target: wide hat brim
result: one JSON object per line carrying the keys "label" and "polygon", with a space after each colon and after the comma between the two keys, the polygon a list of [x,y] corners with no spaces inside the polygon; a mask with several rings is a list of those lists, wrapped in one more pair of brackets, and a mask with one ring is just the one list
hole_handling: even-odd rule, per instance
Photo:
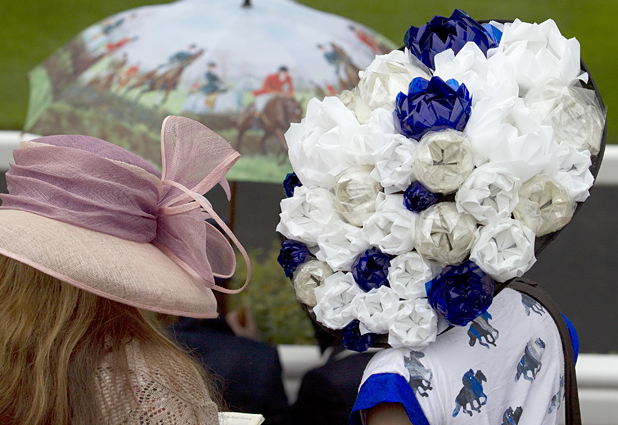
{"label": "wide hat brim", "polygon": [[[28,265],[60,280],[97,295],[135,307],[172,315],[200,318],[213,318],[217,316],[217,304],[212,290],[193,277],[152,244],[135,242],[98,232],[31,213],[15,210],[0,210],[0,253]],[[218,245],[226,243],[224,236],[213,229],[208,231],[210,242]]]}

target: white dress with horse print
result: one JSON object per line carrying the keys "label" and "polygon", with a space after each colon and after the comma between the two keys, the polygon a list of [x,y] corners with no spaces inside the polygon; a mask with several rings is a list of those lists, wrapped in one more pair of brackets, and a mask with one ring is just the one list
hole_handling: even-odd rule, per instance
{"label": "white dress with horse print", "polygon": [[[438,336],[436,341],[421,351],[413,351],[404,348],[384,350],[375,355],[365,370],[355,407],[350,419],[352,425],[364,423],[363,411],[383,402],[398,402],[404,406],[413,425],[445,424],[460,425],[541,425],[558,424],[564,396],[564,358],[560,334],[551,316],[542,305],[527,295],[508,288],[497,295],[487,312],[464,327],[455,327]],[[574,328],[565,317],[576,355],[578,346]]]}

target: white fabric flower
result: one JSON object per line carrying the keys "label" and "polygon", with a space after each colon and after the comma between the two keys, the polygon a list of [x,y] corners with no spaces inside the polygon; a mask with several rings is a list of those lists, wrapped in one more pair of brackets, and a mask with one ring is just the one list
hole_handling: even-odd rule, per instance
{"label": "white fabric flower", "polygon": [[370,244],[377,247],[383,252],[393,255],[399,255],[411,251],[414,246],[414,227],[418,214],[410,211],[406,209],[403,203],[403,195],[399,194],[386,195],[383,193],[379,193],[376,202],[376,212],[367,219],[363,224],[363,230]]}
{"label": "white fabric flower", "polygon": [[488,59],[474,42],[469,42],[455,55],[452,49],[445,50],[434,57],[435,69],[434,76],[438,76],[444,80],[455,79],[459,84],[463,83],[472,95],[472,104],[473,108],[482,99],[490,99],[492,103],[498,103],[511,97],[518,96],[519,90],[513,67],[504,54],[496,54]]}
{"label": "white fabric flower", "polygon": [[395,99],[399,92],[407,93],[409,84],[413,79],[419,77],[428,80],[432,77],[428,72],[411,63],[409,53],[396,50],[386,55],[378,55],[366,70],[359,72],[360,81],[357,88],[352,90],[354,100],[349,105],[355,112],[359,122],[366,123],[370,119],[372,111],[378,108],[384,108],[392,112],[394,108]]}
{"label": "white fabric flower", "polygon": [[410,300],[427,297],[425,283],[438,274],[439,266],[424,260],[420,254],[414,250],[398,256],[391,260],[388,275],[388,279],[390,286],[397,294],[402,299]]}
{"label": "white fabric flower", "polygon": [[[376,151],[375,160],[375,167],[371,175],[375,180],[379,181],[387,194],[403,191],[416,179],[413,172],[413,165],[412,161],[414,152],[419,142],[399,134],[393,137],[389,143],[383,143],[381,149]],[[390,116],[392,120],[392,114]]]}
{"label": "white fabric flower", "polygon": [[317,239],[319,249],[315,254],[318,260],[326,262],[335,271],[350,271],[352,264],[358,255],[368,249],[370,245],[365,236],[361,228],[345,223],[341,220],[337,220],[327,225],[315,229],[317,233],[320,233]]}
{"label": "white fabric flower", "polygon": [[387,333],[392,322],[399,309],[400,305],[399,298],[395,292],[387,286],[382,286],[365,293],[361,292],[357,294],[351,303],[355,316],[360,322],[359,328],[362,335],[369,332],[378,333]]}
{"label": "white fabric flower", "polygon": [[525,23],[517,19],[511,24],[505,24],[499,47],[488,52],[489,57],[500,52],[507,56],[515,71],[520,90],[520,96],[525,95],[528,90],[549,78],[557,78],[566,85],[581,76],[580,61],[580,45],[576,38],[567,39],[562,35],[554,21],[550,19],[540,24]]}
{"label": "white fabric flower", "polygon": [[504,282],[512,278],[521,276],[532,267],[536,260],[534,253],[534,245],[535,237],[534,232],[518,221],[509,218],[501,221],[492,221],[487,225],[478,229],[476,233],[476,241],[470,253],[470,259],[474,262],[484,271],[497,281]]}
{"label": "white fabric flower", "polygon": [[588,151],[580,152],[567,142],[563,142],[557,147],[556,156],[559,163],[559,170],[553,178],[561,183],[567,190],[571,199],[577,202],[584,202],[589,196],[589,190],[594,182],[594,177],[590,171],[591,161]]}
{"label": "white fabric flower", "polygon": [[323,228],[327,225],[340,219],[333,207],[334,195],[326,189],[320,188],[310,188],[306,186],[295,187],[294,196],[281,200],[281,205],[280,222],[275,230],[288,238],[302,242],[310,247],[316,245],[318,236],[322,234]]}
{"label": "white fabric flower", "polygon": [[489,220],[509,217],[518,202],[518,192],[521,186],[521,181],[504,167],[491,163],[487,163],[474,170],[458,191],[456,195],[456,203],[458,211],[464,211],[470,214],[481,224],[486,224]]}
{"label": "white fabric flower", "polygon": [[316,297],[317,303],[313,310],[316,316],[316,320],[320,323],[331,329],[343,329],[349,322],[355,318],[353,311],[352,300],[359,294],[363,292],[356,284],[351,273],[347,273],[337,272],[326,279],[324,284],[315,289],[314,293]]}
{"label": "white fabric flower", "polygon": [[289,150],[289,158],[295,172],[302,183],[307,186],[317,186],[329,189],[332,188],[334,177],[342,170],[351,164],[346,152],[346,147],[350,144],[353,137],[358,137],[362,129],[353,112],[348,109],[337,97],[327,97],[321,102],[314,98],[308,103],[306,117],[299,123],[293,123],[285,134]]}
{"label": "white fabric flower", "polygon": [[429,303],[426,299],[418,299],[414,300],[408,300],[403,303],[401,308],[397,313],[393,319],[389,331],[388,343],[394,348],[405,347],[418,350],[424,348],[430,343],[435,341],[438,331],[438,318],[436,313],[431,307]]}
{"label": "white fabric flower", "polygon": [[486,162],[493,162],[502,166],[511,172],[523,182],[542,172],[547,173],[556,168],[552,145],[553,137],[553,129],[549,126],[541,126],[541,114],[524,106],[523,99],[514,97],[495,105],[488,101],[480,101],[474,109],[464,130],[478,154],[476,166],[479,166]]}

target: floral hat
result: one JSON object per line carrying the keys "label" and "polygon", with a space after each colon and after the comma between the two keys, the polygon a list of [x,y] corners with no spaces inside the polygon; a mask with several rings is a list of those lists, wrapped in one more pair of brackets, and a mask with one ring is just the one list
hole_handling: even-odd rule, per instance
{"label": "floral hat", "polygon": [[606,134],[605,109],[593,82],[580,60],[580,42],[563,37],[553,20],[532,24],[519,21],[479,23],[458,9],[448,18],[437,16],[421,28],[411,27],[404,37],[405,49],[379,56],[361,73],[359,86],[338,96],[309,101],[306,118],[286,132],[290,160],[295,173],[286,177],[278,231],[287,238],[282,245],[279,260],[291,280],[298,298],[324,327],[341,331],[347,348],[363,351],[373,344],[420,349],[434,341],[438,333],[450,325],[464,326],[486,311],[493,299],[495,285],[523,275],[537,261],[535,256],[571,219],[578,205],[587,199],[602,157]]}

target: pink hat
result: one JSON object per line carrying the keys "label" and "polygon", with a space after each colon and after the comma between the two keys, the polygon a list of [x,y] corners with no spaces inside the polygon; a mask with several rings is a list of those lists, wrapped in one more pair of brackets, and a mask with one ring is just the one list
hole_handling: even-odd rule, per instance
{"label": "pink hat", "polygon": [[212,217],[244,255],[250,272],[247,254],[203,195],[219,182],[229,195],[229,186],[223,176],[240,156],[225,140],[201,124],[183,117],[167,117],[162,125],[162,173],[144,159],[115,145],[93,137],[70,135],[44,137],[20,144],[14,152],[15,163],[6,175],[9,194],[0,195],[3,203],[0,209],[0,253],[24,263],[70,284],[100,296],[140,308],[169,314],[201,318],[217,317],[216,304],[212,289],[235,294],[247,285],[235,291],[215,286],[215,278],[228,278],[233,274],[236,263],[233,250],[225,236],[204,220]]}

